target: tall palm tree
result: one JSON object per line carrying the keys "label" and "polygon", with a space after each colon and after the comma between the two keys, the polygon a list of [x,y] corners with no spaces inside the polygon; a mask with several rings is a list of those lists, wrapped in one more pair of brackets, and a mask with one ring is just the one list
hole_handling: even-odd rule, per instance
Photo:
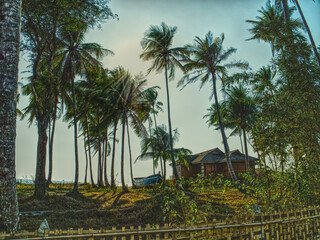
{"label": "tall palm tree", "polygon": [[[154,129],[152,129],[151,135],[143,139],[141,145],[141,155],[137,157],[136,161],[143,160],[154,159],[154,163],[157,164],[162,161],[164,162],[164,172],[162,176],[165,181],[166,177],[166,166],[167,160],[171,159],[171,146],[170,142],[171,140],[165,125],[161,125]],[[191,152],[189,149],[181,148],[175,148],[173,149],[175,160],[180,160],[183,156],[191,154]],[[178,141],[179,135],[177,129],[175,129],[172,139],[174,143]]]}
{"label": "tall palm tree", "polygon": [[167,99],[168,121],[170,141],[171,153],[171,157],[173,172],[175,177],[179,182],[180,178],[176,168],[176,164],[174,159],[174,155],[172,139],[172,128],[171,123],[170,104],[169,91],[168,80],[174,78],[175,66],[182,68],[182,66],[178,59],[184,51],[184,48],[172,48],[173,38],[177,30],[177,27],[171,27],[167,26],[163,21],[160,26],[156,26],[152,25],[144,34],[144,37],[141,42],[141,45],[143,49],[143,53],[139,56],[145,61],[152,60],[152,64],[148,71],[149,74],[152,71],[160,72],[165,71],[165,75],[166,91]]}
{"label": "tall palm tree", "polygon": [[85,69],[91,68],[94,66],[101,65],[98,59],[107,54],[112,54],[112,51],[102,48],[99,44],[93,43],[83,43],[84,38],[86,30],[86,26],[80,25],[75,29],[64,29],[61,33],[64,49],[57,55],[61,59],[60,63],[62,70],[62,80],[66,89],[70,89],[73,115],[74,133],[75,157],[75,178],[73,191],[78,191],[79,164],[78,155],[78,145],[77,136],[78,132],[77,127],[77,119],[76,117],[77,113],[75,93],[75,88],[74,84],[76,75],[83,73]]}
{"label": "tall palm tree", "polygon": [[130,118],[130,123],[134,128],[138,134],[142,136],[146,136],[147,134],[144,126],[140,120],[137,111],[139,104],[139,97],[143,89],[144,85],[146,81],[139,78],[139,76],[133,78],[129,72],[120,67],[117,71],[119,71],[118,87],[116,90],[118,93],[118,100],[116,106],[118,106],[121,113],[122,130],[121,165],[121,176],[122,188],[123,192],[128,192],[128,189],[125,184],[124,175],[124,151],[125,131],[128,121]]}
{"label": "tall palm tree", "polygon": [[18,226],[19,216],[16,187],[15,164],[15,148],[16,126],[16,101],[18,74],[20,34],[20,0],[5,0],[0,3],[1,11],[0,32],[1,36],[0,41],[0,83],[2,87],[0,89],[0,170],[0,230],[11,232],[15,232]]}
{"label": "tall palm tree", "polygon": [[195,36],[194,44],[186,46],[189,54],[184,57],[185,66],[184,66],[186,73],[184,77],[179,81],[178,86],[185,86],[198,80],[201,80],[201,88],[206,82],[211,82],[213,89],[211,97],[214,97],[217,114],[226,157],[230,175],[233,181],[237,179],[232,167],[229,155],[229,147],[222,120],[219,105],[216,86],[217,80],[223,81],[227,74],[227,69],[236,67],[239,68],[244,69],[248,68],[248,64],[240,61],[226,64],[221,63],[229,58],[232,54],[236,52],[236,48],[231,48],[224,50],[222,45],[224,40],[224,33],[221,37],[213,38],[213,33],[208,32],[204,39]]}

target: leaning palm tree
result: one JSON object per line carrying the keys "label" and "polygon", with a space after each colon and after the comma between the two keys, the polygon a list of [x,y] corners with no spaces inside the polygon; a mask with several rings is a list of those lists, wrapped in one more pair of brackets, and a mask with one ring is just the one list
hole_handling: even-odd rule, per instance
{"label": "leaning palm tree", "polygon": [[[151,135],[143,139],[141,145],[141,155],[137,157],[136,161],[139,160],[144,160],[153,159],[156,165],[163,160],[164,164],[164,171],[162,176],[165,181],[166,177],[166,163],[171,157],[171,140],[166,128],[165,125],[161,125],[154,129],[152,129]],[[181,148],[173,148],[174,156],[175,160],[181,160],[183,156],[188,155],[192,153],[189,149]],[[178,142],[179,134],[176,128],[172,137],[173,143]]]}
{"label": "leaning palm tree", "polygon": [[[242,132],[244,143],[245,158],[246,168],[248,172],[249,166],[248,154],[247,139],[247,133],[254,120],[254,116],[256,112],[256,107],[253,99],[248,94],[247,90],[240,83],[239,86],[232,86],[226,90],[227,98],[221,104],[222,108],[219,110],[223,109],[221,112],[222,118],[225,124],[225,128],[228,128],[232,130],[230,136],[237,135]],[[216,126],[219,130],[219,126],[218,115],[214,104],[208,109],[209,113],[204,116],[207,118],[209,118],[207,122],[211,125]]]}
{"label": "leaning palm tree", "polygon": [[184,51],[184,48],[172,48],[172,44],[173,38],[177,30],[177,27],[171,27],[167,26],[163,21],[160,26],[155,26],[153,25],[145,32],[144,37],[141,42],[141,45],[143,49],[143,53],[139,56],[145,61],[152,60],[152,64],[148,71],[149,74],[152,71],[160,72],[165,71],[166,92],[167,96],[168,122],[170,140],[171,152],[171,157],[173,172],[175,177],[179,182],[180,178],[176,168],[176,164],[174,158],[173,146],[172,139],[172,131],[170,109],[170,102],[169,93],[168,80],[174,78],[175,66],[182,68],[182,66],[178,59]]}
{"label": "leaning palm tree", "polygon": [[186,72],[184,77],[179,81],[178,86],[183,86],[184,88],[187,84],[192,83],[200,79],[201,83],[201,87],[208,82],[212,82],[213,91],[211,97],[214,96],[216,110],[217,112],[220,129],[228,165],[230,175],[233,181],[237,179],[232,167],[229,155],[229,147],[220,112],[219,103],[217,94],[216,83],[219,78],[222,82],[227,75],[227,69],[236,67],[244,69],[248,68],[248,64],[240,61],[226,64],[221,64],[231,55],[236,52],[236,48],[231,48],[224,50],[222,46],[224,39],[224,33],[221,37],[213,38],[213,33],[208,32],[204,39],[195,36],[194,44],[186,46],[189,54],[184,57],[185,66],[184,67]]}
{"label": "leaning palm tree", "polygon": [[102,48],[99,44],[93,43],[83,43],[84,38],[86,30],[86,27],[80,25],[78,28],[70,30],[71,29],[65,29],[61,32],[63,48],[58,55],[58,59],[60,59],[60,64],[62,71],[62,78],[63,86],[71,92],[71,102],[73,114],[74,134],[75,156],[75,178],[73,191],[78,191],[79,163],[78,157],[77,126],[77,113],[75,93],[75,88],[74,84],[76,75],[83,73],[85,69],[93,68],[93,66],[100,66],[100,63],[98,59],[107,54],[112,54],[112,51]]}

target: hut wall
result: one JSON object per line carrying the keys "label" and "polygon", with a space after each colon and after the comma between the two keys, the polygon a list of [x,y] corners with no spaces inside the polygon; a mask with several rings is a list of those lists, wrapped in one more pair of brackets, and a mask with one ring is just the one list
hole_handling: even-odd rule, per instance
{"label": "hut wall", "polygon": [[181,176],[185,178],[196,177],[197,175],[201,173],[201,164],[197,164],[193,165],[190,164],[189,166],[189,170],[186,166],[182,166],[181,172]]}

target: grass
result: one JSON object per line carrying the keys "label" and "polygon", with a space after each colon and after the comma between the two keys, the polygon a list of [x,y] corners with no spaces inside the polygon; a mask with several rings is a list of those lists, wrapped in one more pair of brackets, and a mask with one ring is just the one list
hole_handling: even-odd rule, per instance
{"label": "grass", "polygon": [[[51,184],[48,193],[43,199],[37,199],[33,197],[33,185],[22,184],[18,184],[18,190],[19,206],[20,212],[37,211],[49,211],[39,216],[21,216],[20,223],[21,230],[33,231],[39,228],[42,221],[46,218],[51,229],[86,228],[84,229],[92,228],[97,229],[103,227],[103,228],[120,227],[124,226],[128,227],[149,224],[164,224],[161,202],[159,199],[160,194],[158,187],[152,188],[130,189],[130,193],[123,194],[118,190],[114,192],[109,189],[100,188],[94,189],[87,185],[80,185],[78,194],[71,193],[72,188],[72,184]],[[199,211],[208,212],[212,216],[219,214],[239,213],[247,211],[251,205],[255,203],[253,199],[249,198],[244,198],[244,195],[235,189],[223,189],[216,188],[212,189],[205,189],[200,192],[190,191],[190,196],[198,205]]]}

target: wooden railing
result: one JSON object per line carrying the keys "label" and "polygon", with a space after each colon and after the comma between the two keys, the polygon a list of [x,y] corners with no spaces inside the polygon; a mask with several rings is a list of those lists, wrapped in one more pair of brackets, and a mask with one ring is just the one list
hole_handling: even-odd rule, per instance
{"label": "wooden railing", "polygon": [[257,214],[243,217],[237,216],[220,217],[207,224],[192,226],[171,226],[147,225],[143,229],[141,226],[117,229],[117,228],[93,230],[95,229],[83,230],[85,229],[52,230],[41,233],[37,231],[33,232],[21,232],[14,234],[10,234],[0,233],[0,239],[32,239],[36,240],[45,239],[88,239],[115,240],[119,239],[124,240],[148,240],[155,239],[159,240],[168,239],[174,240],[183,239],[207,239],[224,240],[247,239],[262,239],[269,240],[292,239],[303,240],[320,239],[320,211],[319,207],[313,207],[300,210],[281,212],[275,212],[271,214]]}

